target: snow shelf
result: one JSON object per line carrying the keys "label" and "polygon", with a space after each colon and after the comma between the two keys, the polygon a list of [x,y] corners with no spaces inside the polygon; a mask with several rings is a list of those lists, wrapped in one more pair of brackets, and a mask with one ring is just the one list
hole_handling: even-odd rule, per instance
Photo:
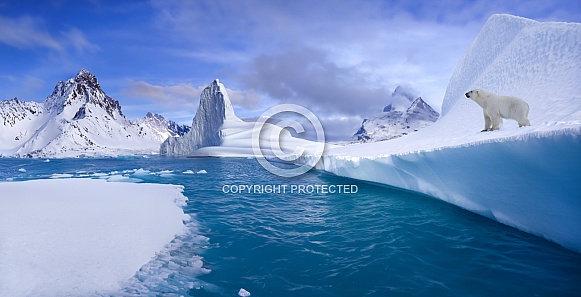
{"label": "snow shelf", "polygon": [[187,199],[182,193],[183,187],[171,185],[124,183],[115,183],[92,179],[49,179],[18,182],[0,183],[0,260],[0,296],[79,296],[98,295],[118,290],[145,264],[150,260],[179,234],[185,231],[183,221],[188,219],[181,207]]}

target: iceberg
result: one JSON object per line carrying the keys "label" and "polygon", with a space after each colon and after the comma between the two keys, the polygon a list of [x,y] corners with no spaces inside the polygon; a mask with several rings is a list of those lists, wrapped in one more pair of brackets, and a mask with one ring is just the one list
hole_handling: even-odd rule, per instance
{"label": "iceberg", "polygon": [[[340,176],[379,183],[432,196],[502,223],[545,238],[577,252],[581,252],[581,184],[581,83],[581,23],[541,22],[509,15],[492,15],[484,25],[453,73],[446,91],[440,119],[432,125],[412,134],[384,142],[351,145],[328,150],[316,167]],[[502,95],[517,96],[527,101],[531,109],[529,116],[532,126],[519,128],[515,121],[506,120],[499,131],[480,132],[483,121],[481,108],[464,97],[464,93],[473,88],[480,88]]]}
{"label": "iceberg", "polygon": [[161,144],[160,151],[161,155],[178,156],[190,155],[196,150],[203,147],[214,146],[219,146],[222,141],[223,134],[220,129],[225,122],[242,122],[235,114],[231,103],[229,97],[223,84],[217,79],[202,91],[200,98],[200,103],[192,122],[192,129],[182,137],[171,137]]}
{"label": "iceberg", "polygon": [[[181,137],[170,137],[160,146],[160,154],[170,156],[207,157],[258,157],[252,147],[258,147],[261,151],[259,157],[276,158],[284,157],[287,161],[296,160],[299,154],[295,154],[297,148],[302,148],[301,153],[310,154],[321,151],[324,146],[323,142],[311,141],[295,137],[288,131],[286,126],[266,122],[272,117],[264,115],[256,122],[247,122],[240,119],[235,114],[227,92],[225,86],[217,79],[202,91],[198,108],[193,120],[191,130]],[[289,125],[293,130],[296,126]],[[288,121],[279,121],[284,123]]]}

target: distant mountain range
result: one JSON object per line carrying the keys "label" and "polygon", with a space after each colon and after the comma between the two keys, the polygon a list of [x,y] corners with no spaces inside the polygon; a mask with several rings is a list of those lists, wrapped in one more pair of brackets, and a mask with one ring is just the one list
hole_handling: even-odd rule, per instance
{"label": "distant mountain range", "polygon": [[353,140],[357,142],[372,142],[388,140],[406,135],[415,132],[432,124],[439,118],[439,114],[420,97],[416,96],[413,90],[398,86],[392,94],[390,103],[384,107],[383,111],[369,118],[364,120],[360,128],[353,136]]}
{"label": "distant mountain range", "polygon": [[[168,120],[162,116],[150,112],[143,118],[132,121],[123,116],[119,102],[105,94],[101,88],[96,77],[84,68],[75,77],[57,83],[52,94],[43,102],[26,102],[16,99],[0,101],[0,157],[54,157],[109,156],[158,153],[166,155],[190,155],[197,149],[204,147],[229,146],[232,139],[248,134],[253,129],[235,115],[224,86],[217,79],[202,92],[199,108],[192,123],[194,129]],[[419,130],[435,122],[440,115],[420,98],[414,95],[412,90],[400,87],[393,92],[390,102],[381,113],[363,121],[362,125],[353,137],[355,142],[369,142],[386,140],[402,136]],[[247,144],[238,144],[236,139],[234,147],[243,146],[245,155],[251,155]],[[229,138],[225,139],[224,123],[228,123]]]}
{"label": "distant mountain range", "polygon": [[15,98],[10,100],[0,101],[0,156],[17,157],[65,157],[114,155],[152,153],[158,153],[160,144],[170,136],[175,137],[183,135],[189,131],[190,127],[167,120],[158,114],[148,113],[144,118],[133,121],[127,119],[123,114],[118,101],[106,95],[100,86],[96,77],[84,68],[75,77],[57,83],[52,94],[43,102],[24,102]]}

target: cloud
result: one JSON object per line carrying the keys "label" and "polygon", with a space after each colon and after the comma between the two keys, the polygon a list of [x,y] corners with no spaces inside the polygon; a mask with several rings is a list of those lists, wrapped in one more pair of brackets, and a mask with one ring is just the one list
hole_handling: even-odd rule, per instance
{"label": "cloud", "polygon": [[76,28],[71,28],[70,30],[60,33],[76,51],[80,53],[87,52],[91,53],[95,53],[101,50],[100,47],[88,41],[84,34],[80,30]]}
{"label": "cloud", "polygon": [[226,86],[226,90],[233,105],[238,106],[247,110],[253,110],[257,108],[262,102],[262,96],[258,93],[253,90],[236,90],[230,89]]}
{"label": "cloud", "polygon": [[[128,80],[128,87],[122,90],[122,92],[135,98],[149,101],[165,108],[185,108],[195,110],[199,102],[200,95],[207,85],[195,87],[190,84],[183,83],[175,85],[165,86],[151,84],[144,81],[138,81]],[[225,88],[233,105],[248,109],[256,108],[260,102],[261,97],[257,93],[250,90],[236,90]]]}
{"label": "cloud", "polygon": [[351,138],[356,132],[362,124],[363,118],[358,116],[348,117],[326,117],[320,119],[324,127],[325,137],[327,141],[335,141],[350,140]]}
{"label": "cloud", "polygon": [[44,27],[42,19],[29,16],[24,16],[17,18],[9,18],[0,16],[0,42],[20,49],[41,48],[48,48],[54,50],[62,50],[64,49],[63,45],[50,35],[48,31]]}
{"label": "cloud", "polygon": [[204,87],[198,87],[196,88],[188,84],[181,84],[170,86],[162,86],[146,83],[148,82],[128,80],[128,88],[122,90],[122,92],[133,97],[156,103],[156,104],[171,108],[177,108],[182,107],[193,108],[197,106],[199,101],[199,97]]}
{"label": "cloud", "polygon": [[57,51],[62,52],[71,47],[81,54],[86,52],[93,53],[100,51],[100,47],[88,41],[84,34],[77,28],[72,28],[67,31],[60,32],[60,36],[56,38],[46,29],[46,25],[42,18],[37,18],[29,16],[23,16],[16,18],[11,18],[0,16],[0,42],[20,49],[25,49],[46,48]]}
{"label": "cloud", "polygon": [[[438,110],[445,92],[445,88],[457,62],[468,47],[482,23],[472,11],[478,9],[479,4],[472,5],[462,2],[447,8],[442,4],[418,3],[409,6],[406,1],[390,1],[388,6],[385,1],[325,1],[261,2],[252,0],[225,4],[220,1],[154,1],[154,7],[158,10],[157,25],[175,39],[184,41],[183,49],[176,50],[175,54],[192,61],[222,65],[225,76],[241,88],[248,88],[266,95],[279,102],[293,102],[306,104],[320,111],[364,116],[367,111],[381,109],[395,87],[402,84],[412,84],[427,102]],[[457,17],[462,12],[463,18]]]}
{"label": "cloud", "polygon": [[382,84],[376,84],[355,68],[341,67],[329,59],[327,52],[312,48],[296,48],[273,54],[263,54],[254,59],[247,74],[243,74],[239,77],[247,86],[267,94],[280,102],[302,104],[315,111],[327,114],[359,114],[368,112],[381,106],[390,93]]}

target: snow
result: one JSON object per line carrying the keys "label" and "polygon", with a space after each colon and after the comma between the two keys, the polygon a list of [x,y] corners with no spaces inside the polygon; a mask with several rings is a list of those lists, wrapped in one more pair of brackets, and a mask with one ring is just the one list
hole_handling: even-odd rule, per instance
{"label": "snow", "polygon": [[[508,15],[492,15],[485,24],[451,77],[442,106],[442,115],[436,123],[413,134],[384,142],[352,145],[328,150],[317,168],[342,176],[375,182],[427,194],[519,229],[548,239],[576,251],[581,252],[581,185],[577,179],[581,174],[581,62],[581,23],[540,22]],[[515,121],[505,120],[499,131],[481,133],[484,122],[481,107],[463,96],[466,91],[478,87],[497,94],[514,96],[524,99],[530,106],[529,118],[533,126],[520,128]]]}
{"label": "snow", "polygon": [[187,198],[182,196],[182,186],[154,184],[112,183],[94,179],[58,179],[0,183],[0,282],[0,296],[82,296],[99,295],[118,290],[144,265],[178,234],[184,231],[184,220],[188,220],[180,206],[184,205]]}
{"label": "snow", "polygon": [[0,152],[11,149],[15,145],[20,145],[26,141],[34,131],[40,127],[40,123],[35,119],[44,117],[42,104],[35,102],[24,102],[15,98],[12,100],[0,101],[0,118],[1,122],[0,127]]}

